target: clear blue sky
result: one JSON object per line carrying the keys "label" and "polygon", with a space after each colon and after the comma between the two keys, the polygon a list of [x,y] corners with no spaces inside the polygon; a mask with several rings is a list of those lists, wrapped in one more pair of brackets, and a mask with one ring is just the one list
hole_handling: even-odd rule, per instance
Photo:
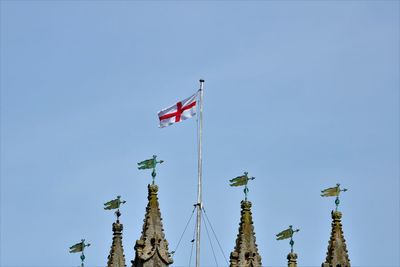
{"label": "clear blue sky", "polygon": [[[321,189],[340,183],[350,190],[342,196],[343,226],[352,266],[399,266],[399,1],[72,1],[1,1],[1,231],[0,266],[78,266],[80,257],[68,253],[68,247],[84,237],[93,244],[87,251],[87,266],[105,266],[111,243],[113,214],[102,209],[103,203],[119,194],[128,202],[123,208],[124,248],[128,267],[133,258],[135,240],[139,238],[143,221],[150,173],[137,170],[136,163],[155,154],[165,161],[158,171],[159,197],[165,232],[173,251],[196,201],[196,119],[163,129],[158,128],[157,111],[196,92],[199,78],[205,79],[204,127],[204,204],[225,254],[229,256],[237,236],[242,190],[228,187],[228,180],[246,171],[256,178],[250,186],[249,198],[253,203],[253,217],[259,250],[265,266],[285,266],[289,245],[275,240],[275,234],[290,224],[302,229],[295,239],[299,266],[320,266],[325,257],[331,228],[330,212],[334,207],[333,199],[320,198]],[[175,256],[175,266],[188,266],[192,225]],[[204,231],[202,266],[215,266]],[[225,264],[215,242],[219,265]]]}

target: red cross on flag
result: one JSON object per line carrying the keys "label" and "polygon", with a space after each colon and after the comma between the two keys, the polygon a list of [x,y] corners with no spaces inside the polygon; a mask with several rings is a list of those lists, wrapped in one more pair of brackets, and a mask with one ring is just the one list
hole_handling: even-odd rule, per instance
{"label": "red cross on flag", "polygon": [[196,101],[198,93],[197,91],[196,93],[189,97],[181,101],[177,102],[177,103],[158,112],[158,114],[160,122],[160,128],[162,128],[183,120],[185,120],[192,117],[197,114],[196,113],[196,105],[197,101]]}

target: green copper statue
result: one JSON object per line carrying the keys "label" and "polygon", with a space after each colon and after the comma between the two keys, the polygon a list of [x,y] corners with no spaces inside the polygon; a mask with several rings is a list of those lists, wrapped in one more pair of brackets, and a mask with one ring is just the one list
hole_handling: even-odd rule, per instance
{"label": "green copper statue", "polygon": [[321,191],[321,196],[324,197],[336,196],[335,202],[336,206],[336,211],[338,211],[338,207],[340,203],[339,196],[341,192],[346,192],[347,190],[346,188],[342,189],[340,189],[340,185],[339,183],[334,187],[328,188],[324,190]]}
{"label": "green copper statue", "polygon": [[138,168],[139,170],[148,169],[152,169],[152,176],[153,180],[152,183],[153,185],[155,180],[156,174],[156,169],[155,169],[157,164],[160,164],[164,162],[163,160],[158,161],[156,160],[157,156],[155,155],[154,154],[152,159],[145,160],[141,162],[138,163]]}
{"label": "green copper statue", "polygon": [[289,225],[289,228],[285,230],[282,231],[276,235],[277,239],[278,240],[282,240],[290,238],[290,242],[289,243],[291,246],[291,253],[293,253],[293,245],[294,247],[293,235],[295,232],[299,232],[301,230],[299,229],[293,230],[292,225]]}
{"label": "green copper statue", "polygon": [[245,186],[244,191],[245,197],[245,201],[247,201],[247,195],[249,191],[249,190],[247,186],[249,180],[253,180],[256,178],[254,177],[248,177],[248,172],[244,172],[244,175],[236,177],[228,181],[231,183],[230,186]]}
{"label": "green copper statue", "polygon": [[91,243],[85,244],[85,239],[82,239],[81,242],[77,243],[69,248],[71,250],[68,252],[73,253],[81,252],[81,257],[80,255],[81,263],[81,267],[84,267],[84,262],[85,258],[84,251],[85,247],[89,247]]}
{"label": "green copper statue", "polygon": [[104,209],[106,210],[110,210],[117,209],[117,212],[116,210],[115,214],[117,217],[117,221],[118,221],[121,214],[119,210],[121,204],[125,204],[126,202],[125,200],[121,201],[121,196],[117,196],[117,198],[113,200],[107,201],[109,202],[104,203]]}

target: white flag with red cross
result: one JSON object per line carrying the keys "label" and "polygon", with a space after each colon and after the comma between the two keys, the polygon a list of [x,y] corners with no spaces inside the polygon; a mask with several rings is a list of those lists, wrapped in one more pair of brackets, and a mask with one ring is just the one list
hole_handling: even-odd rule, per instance
{"label": "white flag with red cross", "polygon": [[158,116],[160,121],[160,128],[162,128],[170,125],[187,119],[192,117],[196,115],[196,111],[197,99],[198,91],[196,93],[189,97],[181,101],[177,102],[177,103],[158,112]]}

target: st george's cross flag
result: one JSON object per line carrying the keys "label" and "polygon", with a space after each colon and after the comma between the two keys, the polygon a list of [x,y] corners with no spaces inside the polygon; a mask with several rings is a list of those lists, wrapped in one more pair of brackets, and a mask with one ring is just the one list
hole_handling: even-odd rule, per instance
{"label": "st george's cross flag", "polygon": [[177,103],[158,112],[158,116],[160,121],[160,128],[162,128],[181,121],[192,117],[196,115],[196,111],[197,99],[198,91],[196,93],[189,97],[181,101],[177,102]]}

